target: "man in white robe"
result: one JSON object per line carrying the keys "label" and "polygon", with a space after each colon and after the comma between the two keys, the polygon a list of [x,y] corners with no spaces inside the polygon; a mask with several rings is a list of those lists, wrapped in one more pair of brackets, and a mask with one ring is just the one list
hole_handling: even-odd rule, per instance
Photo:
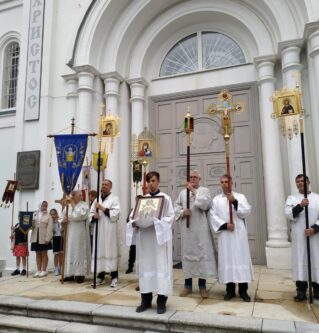
{"label": "man in white robe", "polygon": [[160,176],[158,172],[151,171],[146,176],[149,193],[146,195],[150,197],[164,196],[164,201],[161,219],[153,217],[131,219],[127,226],[127,245],[131,246],[134,234],[136,232],[136,247],[139,284],[141,295],[141,305],[137,307],[136,312],[142,312],[151,308],[152,296],[153,291],[157,292],[157,314],[165,313],[167,298],[172,292],[173,283],[172,268],[172,225],[174,221],[174,210],[170,197],[164,193],[160,192],[159,187]]}
{"label": "man in white robe", "polygon": [[65,259],[65,276],[64,281],[71,281],[75,279],[78,283],[82,283],[87,275],[90,273],[91,257],[89,231],[89,209],[88,204],[82,201],[82,194],[79,190],[72,193],[70,206],[68,217],[65,216],[66,209],[63,212],[63,223],[68,223]]}
{"label": "man in white robe", "polygon": [[[304,184],[303,175],[301,174],[296,177],[295,181],[298,191],[298,193],[289,196],[286,201],[285,212],[286,216],[291,222],[292,256],[293,281],[295,281],[297,294],[294,299],[297,303],[307,299],[308,279],[307,245],[306,235],[310,236],[311,271],[312,273],[312,286],[314,293],[314,298],[319,299],[319,258],[317,254],[319,247],[319,221],[319,195],[309,191],[310,182],[307,176],[307,187],[308,191],[307,200],[304,196]],[[308,214],[309,228],[306,230],[305,213],[305,206],[308,206]]]}
{"label": "man in white robe", "polygon": [[94,270],[95,246],[95,238],[96,234],[95,231],[96,223],[98,223],[97,254],[97,270],[98,274],[97,279],[97,284],[102,285],[105,281],[105,277],[106,273],[110,273],[111,277],[111,282],[110,287],[116,287],[118,283],[118,263],[119,253],[118,246],[117,225],[120,213],[120,205],[118,197],[111,193],[112,188],[112,184],[111,180],[107,179],[102,182],[101,191],[101,195],[98,203],[96,199],[91,206],[90,217],[92,222],[92,218],[99,221],[94,224],[93,241],[92,264],[92,273]]}
{"label": "man in white robe", "polygon": [[[190,182],[186,185],[190,192],[190,209],[187,209],[187,189],[181,191],[174,205],[175,215],[176,220],[181,222],[182,263],[184,278],[185,279],[184,288],[179,295],[184,297],[192,292],[192,277],[197,277],[200,293],[203,298],[208,298],[208,293],[206,287],[206,279],[210,277],[217,277],[217,271],[213,244],[213,240],[208,219],[206,214],[211,205],[211,197],[209,189],[201,186],[200,185],[201,176],[197,170],[190,171]],[[186,225],[186,219],[188,215],[190,220],[188,229]]]}
{"label": "man in white robe", "polygon": [[[250,302],[250,298],[247,293],[248,287],[248,283],[252,281],[253,277],[251,259],[245,219],[251,212],[251,207],[244,195],[236,192],[228,193],[228,175],[223,175],[220,180],[222,193],[214,197],[212,207],[210,210],[210,217],[212,225],[214,231],[218,233],[218,274],[219,282],[226,285],[226,293],[223,299],[227,301],[235,297],[235,283],[239,283],[239,296],[246,302]],[[232,202],[233,221],[232,225],[229,220],[229,202]]]}

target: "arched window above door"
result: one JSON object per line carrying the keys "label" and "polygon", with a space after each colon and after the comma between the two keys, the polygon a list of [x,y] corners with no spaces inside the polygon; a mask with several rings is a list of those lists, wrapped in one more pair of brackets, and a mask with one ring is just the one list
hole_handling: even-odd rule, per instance
{"label": "arched window above door", "polygon": [[245,55],[239,45],[231,38],[223,34],[216,32],[198,32],[184,38],[174,45],[165,57],[160,70],[160,77],[192,72],[216,68],[229,67],[246,63]]}

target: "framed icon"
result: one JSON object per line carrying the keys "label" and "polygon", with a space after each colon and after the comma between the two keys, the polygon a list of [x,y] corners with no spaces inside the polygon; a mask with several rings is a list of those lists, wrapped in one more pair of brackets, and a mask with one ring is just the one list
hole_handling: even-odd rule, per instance
{"label": "framed icon", "polygon": [[134,210],[133,216],[133,220],[144,219],[148,217],[153,217],[159,219],[161,219],[165,197],[163,196],[139,196],[138,198],[137,196],[136,204]]}
{"label": "framed icon", "polygon": [[300,91],[296,90],[284,90],[277,92],[273,95],[272,99],[274,107],[274,112],[272,115],[273,118],[283,117],[297,115],[301,113],[302,112],[301,107],[301,100]]}

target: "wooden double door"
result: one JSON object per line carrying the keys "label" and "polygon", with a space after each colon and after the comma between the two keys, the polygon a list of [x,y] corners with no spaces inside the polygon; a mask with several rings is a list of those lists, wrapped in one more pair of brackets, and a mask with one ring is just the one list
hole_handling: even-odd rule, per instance
{"label": "wooden double door", "polygon": [[[220,115],[211,116],[207,112],[208,106],[211,102],[218,104],[218,97],[216,93],[211,95],[197,96],[188,98],[172,99],[152,103],[150,118],[152,130],[156,132],[156,159],[154,163],[161,176],[161,190],[169,194],[174,202],[181,190],[185,187],[186,177],[186,136],[183,130],[183,121],[188,108],[195,118],[194,131],[191,137],[191,169],[198,169],[202,176],[201,184],[210,189],[212,196],[220,193],[219,177],[226,173],[225,152],[225,146],[223,138],[219,131],[221,123]],[[265,264],[266,221],[264,205],[264,197],[259,112],[257,90],[255,86],[245,89],[232,91],[234,102],[244,102],[245,108],[242,113],[234,115],[232,119],[233,133],[230,143],[231,151],[231,170],[233,181],[233,190],[245,194],[252,207],[252,213],[246,220],[252,260],[254,264]],[[174,235],[173,242],[173,258],[176,262],[181,259],[181,232],[179,223],[175,223],[173,230]]]}

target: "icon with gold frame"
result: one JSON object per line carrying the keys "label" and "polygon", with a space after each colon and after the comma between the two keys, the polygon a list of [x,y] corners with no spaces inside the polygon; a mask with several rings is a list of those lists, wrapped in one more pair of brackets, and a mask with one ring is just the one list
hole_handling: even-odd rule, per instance
{"label": "icon with gold frame", "polygon": [[[138,196],[137,199],[133,214],[133,218],[134,220],[138,220],[142,219],[143,220],[149,218],[154,218],[161,219],[162,215],[164,202],[165,198],[164,196]],[[139,225],[137,221],[137,225],[140,227],[148,227],[145,225]],[[142,221],[140,222],[146,224],[148,222]]]}
{"label": "icon with gold frame", "polygon": [[302,113],[301,104],[301,94],[300,90],[296,89],[297,90],[289,90],[283,89],[285,90],[278,91],[273,93],[272,99],[274,108],[274,112],[272,114],[272,118],[278,118],[282,117],[298,115],[298,114]]}
{"label": "icon with gold frame", "polygon": [[100,134],[102,138],[113,138],[119,136],[119,118],[115,116],[108,115],[106,116],[101,118],[99,122],[100,126]]}
{"label": "icon with gold frame", "polygon": [[152,157],[153,153],[153,140],[151,139],[141,139],[139,140],[138,149],[138,156],[141,157],[148,157],[148,158]]}

